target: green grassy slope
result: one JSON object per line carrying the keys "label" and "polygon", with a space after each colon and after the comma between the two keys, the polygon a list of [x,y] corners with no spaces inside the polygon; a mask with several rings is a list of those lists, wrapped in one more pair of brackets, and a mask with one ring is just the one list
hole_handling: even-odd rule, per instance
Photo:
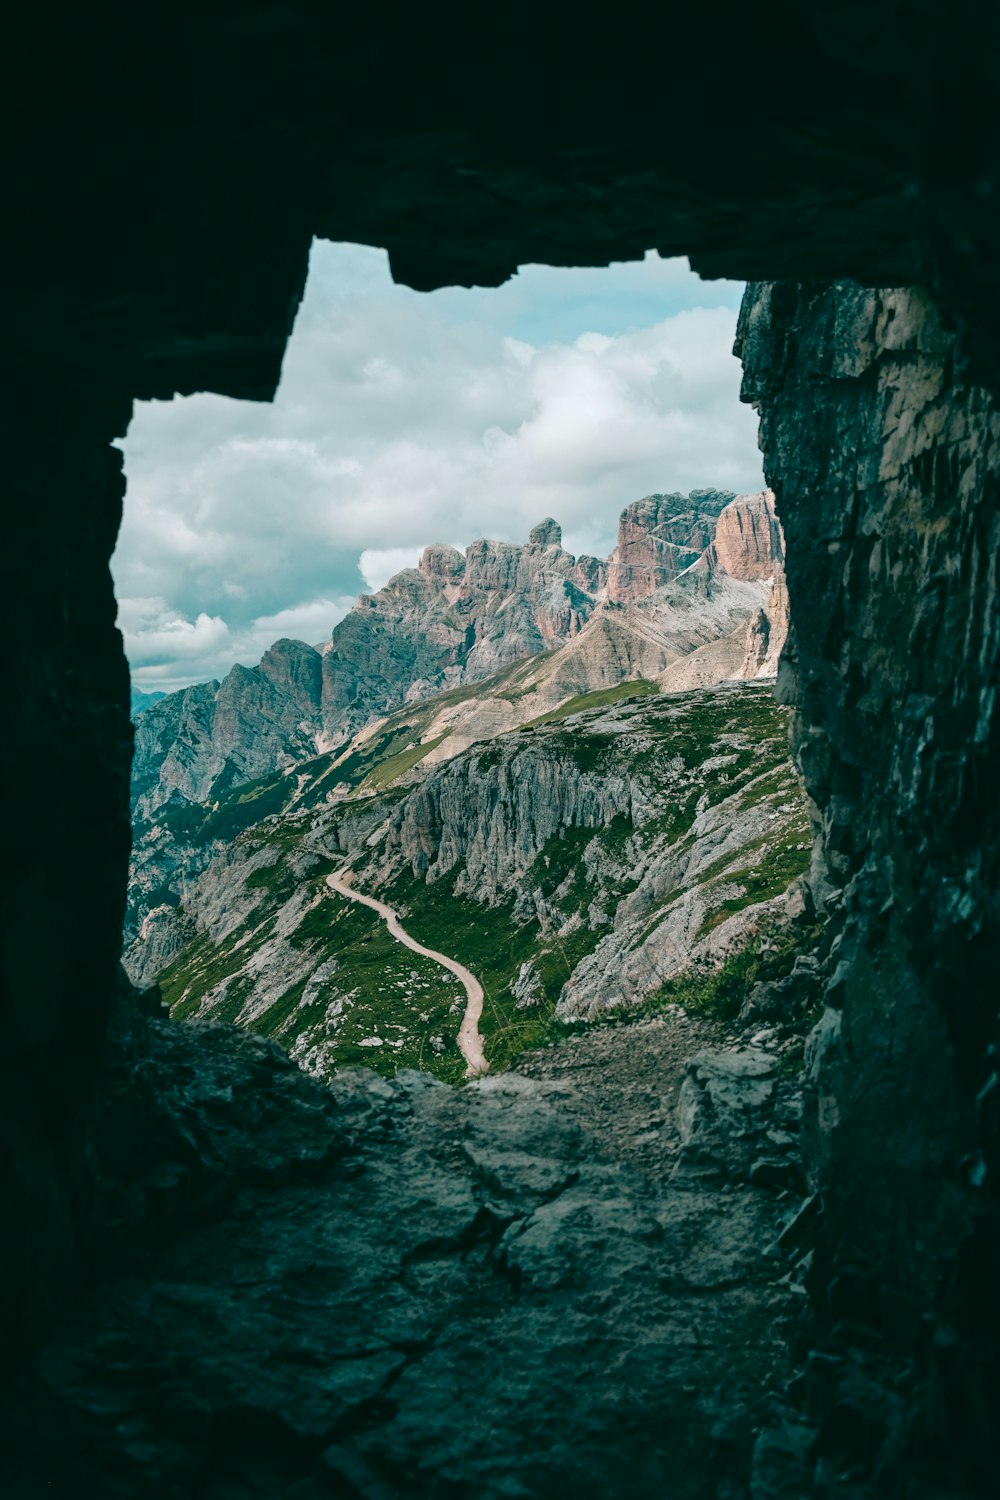
{"label": "green grassy slope", "polygon": [[[412,770],[427,747],[403,742],[416,726],[386,726],[368,752],[336,768],[314,761],[292,816],[275,816],[241,834],[229,855],[234,895],[250,913],[226,939],[214,946],[202,932],[178,955],[162,979],[165,996],[179,1018],[198,1016],[243,1024],[274,1037],[317,1073],[359,1061],[389,1075],[401,1066],[421,1067],[452,1081],[463,1074],[456,1039],[465,1000],[448,972],[393,942],[377,915],[335,896],[325,885],[325,874],[344,860],[330,846],[348,835],[349,819],[365,816],[358,883],[395,907],[416,939],[465,963],[479,978],[486,994],[481,1030],[492,1067],[503,1067],[521,1051],[562,1031],[555,1009],[565,982],[609,930],[609,922],[652,861],[680,861],[695,848],[698,815],[724,804],[731,821],[751,814],[765,831],[701,862],[694,877],[706,900],[705,934],[747,906],[779,894],[808,865],[809,837],[804,805],[787,753],[787,717],[764,685],[748,684],[725,691],[662,695],[628,684],[574,711],[572,724],[559,714],[452,761],[450,774],[486,778],[516,775],[520,746],[577,776],[631,778],[635,814],[611,816],[602,826],[568,826],[544,843],[504,889],[459,894],[461,860],[443,877],[427,882],[386,852],[380,830],[408,792],[391,784],[402,757]],[[310,788],[337,773],[371,795],[307,812]],[[629,936],[633,947],[644,940],[683,892],[664,889]],[[305,848],[329,851],[304,879],[292,873]]]}

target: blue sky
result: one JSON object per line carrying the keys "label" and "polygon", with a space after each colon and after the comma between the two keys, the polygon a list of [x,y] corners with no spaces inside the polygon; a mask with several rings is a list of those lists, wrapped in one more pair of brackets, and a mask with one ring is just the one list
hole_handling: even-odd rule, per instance
{"label": "blue sky", "polygon": [[418,295],[434,308],[436,315],[458,325],[465,322],[493,328],[501,334],[539,346],[551,343],[571,343],[588,330],[614,336],[636,329],[649,327],[685,309],[722,306],[738,312],[744,283],[718,280],[707,283],[691,272],[685,259],[663,260],[652,250],[644,260],[595,268],[567,268],[527,265],[499,288],[446,288],[427,294],[416,294],[403,287],[387,289],[387,256],[363,246],[315,246],[309,291],[312,298],[323,296],[334,303],[347,297],[397,296],[401,304]]}
{"label": "blue sky", "polygon": [[276,400],[271,406],[206,395],[140,404],[123,446],[128,484],[124,523],[113,565],[126,645],[137,686],[168,689],[224,674],[236,660],[252,664],[278,635],[323,640],[362,588],[376,588],[432,540],[463,546],[482,535],[518,541],[546,514],[560,520],[569,550],[608,553],[622,506],[650,492],[716,485],[745,491],[762,487],[754,414],[738,402],[740,372],[731,350],[742,287],[731,282],[701,282],[682,260],[647,259],[600,269],[525,268],[501,288],[418,293],[392,284],[385,253],[365,247],[317,243]]}

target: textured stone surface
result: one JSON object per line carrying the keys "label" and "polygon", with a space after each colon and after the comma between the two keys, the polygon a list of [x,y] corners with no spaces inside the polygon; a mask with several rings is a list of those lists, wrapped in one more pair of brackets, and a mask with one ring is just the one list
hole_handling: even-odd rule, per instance
{"label": "textured stone surface", "polygon": [[[821,1329],[861,1324],[859,1339],[917,1360],[915,1404],[869,1403],[864,1443],[889,1473],[921,1447],[929,1459],[959,1464],[972,1479],[990,1462],[997,1328],[991,1270],[997,1259],[996,983],[1000,959],[997,677],[1000,664],[998,416],[990,395],[957,374],[952,338],[926,298],[912,291],[868,291],[846,284],[823,291],[764,285],[748,291],[740,321],[745,395],[760,405],[765,465],[786,536],[792,632],[779,677],[779,694],[795,706],[793,747],[815,806],[820,841],[815,889],[825,886],[839,931],[825,1017],[810,1042],[806,1112],[809,1168],[824,1205],[811,1283]],[[840,1365],[825,1400],[815,1402],[836,1441],[857,1442],[860,1397]],[[840,1387],[850,1422],[836,1415]]]}
{"label": "textured stone surface", "polygon": [[[108,0],[95,11],[63,16],[58,50],[48,25],[24,8],[10,40],[18,55],[47,57],[44,75],[24,74],[5,102],[16,111],[30,100],[51,124],[31,139],[31,158],[10,185],[10,216],[20,232],[4,249],[9,280],[22,294],[6,313],[11,334],[29,351],[146,396],[206,388],[259,397],[274,391],[313,236],[387,246],[395,276],[413,285],[495,284],[526,262],[579,265],[639,256],[653,244],[667,254],[689,254],[711,276],[866,275],[883,282],[915,275],[921,263],[916,224],[938,232],[940,260],[953,283],[988,240],[988,207],[974,189],[989,160],[989,35],[981,7],[969,0],[949,11],[946,40],[935,8],[920,6],[917,24],[884,2],[861,21],[852,7],[779,3],[758,14],[734,3],[659,19],[633,7],[600,32],[572,27],[573,12],[558,6],[526,50],[522,38],[532,12],[515,9],[506,28],[466,11],[394,14],[391,26],[361,13],[348,19],[313,2],[271,12],[254,4],[178,4],[169,28]],[[699,121],[681,148],[663,136],[663,56],[686,58],[672,73],[669,105],[676,119]],[[746,129],[748,79],[764,77],[779,56],[783,81]],[[70,265],[57,247],[69,215],[90,224],[89,235]],[[974,152],[960,151],[963,115],[979,125]],[[512,78],[523,102],[516,119],[508,108]]]}
{"label": "textured stone surface", "polygon": [[614,604],[633,603],[653,593],[696,562],[714,538],[718,515],[733,498],[732,492],[706,490],[693,492],[688,496],[677,494],[655,494],[629,505],[620,518],[616,546],[608,563],[607,598]]}
{"label": "textured stone surface", "polygon": [[287,638],[272,645],[256,669],[235,665],[222,683],[201,684],[168,695],[143,713],[137,725],[132,791],[136,817],[146,819],[171,800],[203,801],[237,783],[252,781],[314,752],[322,683],[322,658],[315,648]]}
{"label": "textured stone surface", "polygon": [[772,491],[763,491],[756,494],[741,496],[733,500],[720,512],[714,530],[711,558],[713,564],[732,576],[746,581],[770,579],[783,571],[783,543],[774,508],[774,497]]}
{"label": "textured stone surface", "polygon": [[[782,1264],[762,1253],[787,1219],[790,1200],[748,1186],[735,1137],[717,1139],[719,1177],[676,1170],[680,1141],[672,1113],[691,1031],[710,1046],[712,1027],[660,1021],[579,1039],[525,1061],[527,1070],[455,1090],[408,1072],[390,1083],[362,1070],[344,1072],[329,1091],[309,1083],[267,1043],[222,1028],[138,1027],[101,1117],[107,1213],[105,1275],[57,1327],[3,1413],[0,1479],[18,1500],[94,1492],[113,1497],[291,1495],[537,1497],[633,1497],[661,1493],[698,1500],[740,1484],[754,1435],[786,1373],[782,1332],[795,1300]],[[762,1132],[770,1114],[746,1110],[743,1121]],[[609,1077],[606,1097],[593,1087],[594,1067]],[[123,1087],[130,1060],[139,1070],[131,1088]]]}
{"label": "textured stone surface", "polygon": [[[16,7],[5,36],[15,65],[3,99],[5,137],[17,151],[6,189],[4,340],[13,391],[4,408],[12,572],[4,822],[13,850],[4,867],[3,1118],[13,1190],[3,1216],[24,1234],[5,1239],[4,1309],[30,1325],[73,1241],[69,1198],[91,1194],[78,1170],[107,1010],[126,879],[127,679],[113,623],[107,570],[120,498],[119,462],[106,443],[124,427],[131,398],[200,389],[263,397],[274,391],[313,233],[389,246],[394,273],[416,286],[498,280],[524,261],[582,264],[638,255],[653,244],[711,274],[810,277],[813,291],[780,290],[770,298],[775,336],[757,374],[774,394],[769,441],[796,588],[825,623],[798,643],[811,781],[827,822],[830,867],[855,866],[840,981],[848,1025],[836,1064],[861,1139],[883,1128],[909,1210],[897,1215],[892,1167],[872,1166],[882,1199],[833,1165],[823,1264],[846,1264],[830,1250],[860,1234],[859,1272],[841,1277],[829,1314],[848,1321],[870,1308],[864,1265],[888,1266],[899,1292],[883,1299],[887,1329],[938,1308],[931,1347],[941,1398],[922,1429],[948,1471],[932,1492],[956,1492],[956,1457],[966,1455],[981,1490],[996,1473],[978,1438],[989,1322],[992,1207],[966,1214],[996,1161],[984,1148],[995,1092],[983,1064],[995,963],[995,728],[989,703],[994,490],[977,476],[985,427],[982,397],[937,398],[964,371],[998,382],[996,8],[980,3],[728,5],[651,14],[618,9],[609,25],[583,26],[573,14],[402,12],[182,1],[164,18],[156,6]],[[816,285],[849,274],[873,286],[925,282],[960,335],[918,388],[930,349],[894,343],[910,319],[835,318]],[[855,1366],[838,1365],[839,1425],[868,1454],[872,1401]],[[803,525],[794,529],[776,465],[799,477],[835,468],[837,483],[797,488]],[[891,505],[873,478],[885,439],[905,459]],[[826,1491],[854,1483],[823,1453]],[[901,1039],[888,1048],[888,999],[899,1000]],[[792,1438],[769,1446],[775,1466],[801,1449]],[[848,629],[857,593],[868,636]],[[874,1204],[869,1236],[852,1203]],[[808,1377],[817,1391],[831,1375],[819,1362]],[[907,1488],[905,1460],[886,1471]]]}

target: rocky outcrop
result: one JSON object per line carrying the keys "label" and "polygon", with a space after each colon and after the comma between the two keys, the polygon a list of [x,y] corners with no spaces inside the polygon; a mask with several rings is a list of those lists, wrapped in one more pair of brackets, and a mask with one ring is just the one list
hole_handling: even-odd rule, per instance
{"label": "rocky outcrop", "polygon": [[806,1413],[820,1428],[819,1448],[841,1472],[851,1462],[894,1490],[897,1477],[922,1461],[965,1474],[955,1492],[979,1491],[995,1468],[996,1298],[998,1160],[995,974],[1000,970],[998,732],[995,689],[1000,669],[1000,602],[994,562],[1000,547],[1000,419],[991,396],[962,373],[953,338],[926,297],[910,290],[872,290],[848,283],[825,290],[776,284],[749,289],[739,323],[745,397],[761,408],[761,443],[787,542],[792,631],[779,675],[779,694],[794,707],[793,747],[814,806],[820,838],[813,883],[839,926],[824,1015],[809,1044],[806,1102],[807,1168],[823,1204],[810,1282],[826,1376],[802,1382]]}
{"label": "rocky outcrop", "polygon": [[484,679],[512,662],[561,645],[580,630],[594,608],[594,598],[575,581],[575,558],[561,549],[558,526],[549,521],[535,531],[547,539],[522,545],[482,540],[471,543],[464,555],[440,543],[426,549],[418,569],[401,572],[374,596],[363,596],[354,610],[334,628],[330,650],[323,656],[322,733],[326,743],[342,742],[371,719],[406,700],[417,701],[462,683]]}
{"label": "rocky outcrop", "polygon": [[222,683],[201,684],[170,695],[144,712],[137,724],[132,790],[136,818],[148,819],[174,798],[196,803],[209,800],[237,784],[249,782],[314,753],[322,676],[322,659],[318,651],[304,643],[286,639],[273,644],[256,669],[236,665]]}
{"label": "rocky outcrop", "polygon": [[123,963],[132,982],[141,990],[151,986],[194,934],[194,926],[191,920],[177,905],[165,903],[152,907],[143,917],[136,935],[123,956]]}
{"label": "rocky outcrop", "polygon": [[787,582],[783,570],[771,581],[766,605],[753,614],[746,627],[744,660],[739,675],[746,678],[768,678],[776,676],[787,639],[790,621]]}
{"label": "rocky outcrop", "polygon": [[[100,1122],[106,1274],[75,1315],[63,1321],[3,1404],[0,1485],[12,1498],[51,1494],[179,1495],[195,1473],[206,1500],[255,1494],[439,1500],[443,1492],[496,1500],[518,1493],[552,1500],[571,1491],[621,1500],[658,1493],[693,1500],[734,1489],[787,1368],[781,1329],[796,1300],[782,1260],[765,1256],[799,1198],[751,1184],[746,1143],[797,1123],[793,1088],[778,1079],[776,1052],[757,1052],[757,1089],[727,1089],[727,1114],[709,1115],[717,1089],[691,1128],[683,1050],[700,1047],[699,1076],[734,1057],[709,1024],[673,1025],[661,1019],[545,1050],[529,1070],[452,1089],[409,1070],[389,1082],[367,1068],[343,1071],[328,1089],[305,1078],[272,1044],[233,1028],[144,1024],[116,1054]],[[600,1076],[608,1083],[604,1097],[579,1081]],[[474,1400],[455,1401],[476,1370]]]}
{"label": "rocky outcrop", "polygon": [[775,509],[773,491],[767,490],[755,494],[738,496],[722,509],[718,516],[708,554],[709,565],[725,572],[731,577],[747,581],[771,580],[783,572],[784,562],[783,540]]}
{"label": "rocky outcrop", "polygon": [[549,517],[531,529],[529,536],[529,545],[545,547],[553,546],[561,549],[562,539],[562,531],[558,523],[553,518]]}
{"label": "rocky outcrop", "polygon": [[617,543],[607,566],[607,599],[614,604],[633,603],[653,593],[695,563],[712,541],[718,515],[733,498],[732,492],[697,490],[687,496],[676,494],[653,494],[627,507],[620,518]]}

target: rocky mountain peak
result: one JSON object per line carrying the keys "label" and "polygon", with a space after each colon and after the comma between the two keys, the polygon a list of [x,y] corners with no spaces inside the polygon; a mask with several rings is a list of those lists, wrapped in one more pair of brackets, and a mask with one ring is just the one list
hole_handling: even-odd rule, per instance
{"label": "rocky mountain peak", "polygon": [[422,553],[419,564],[419,570],[425,577],[448,584],[459,582],[465,574],[466,561],[463,553],[449,544],[439,542],[428,545]]}
{"label": "rocky mountain peak", "polygon": [[283,638],[276,642],[265,652],[257,670],[278,689],[297,701],[303,713],[314,713],[319,703],[322,669],[321,653],[314,647],[297,639]]}
{"label": "rocky mountain peak", "polygon": [[783,537],[776,513],[774,495],[770,489],[759,492],[735,497],[719,514],[709,560],[710,564],[735,578],[750,581],[770,579],[782,569],[784,554]]}
{"label": "rocky mountain peak", "polygon": [[560,548],[562,544],[562,533],[560,525],[551,517],[547,517],[529,532],[529,545],[546,547],[552,545]]}
{"label": "rocky mountain peak", "polygon": [[[611,685],[630,673],[659,678],[669,658],[690,653],[697,681],[773,674],[788,611],[777,584],[768,600],[767,581],[780,577],[781,537],[770,492],[738,497],[727,491],[704,489],[687,494],[651,494],[625,508],[620,517],[617,545],[607,563],[593,556],[574,557],[563,548],[561,528],[551,516],[534,526],[526,543],[477,539],[464,553],[442,541],[425,548],[418,567],[403,569],[373,595],[363,595],[335,628],[323,653],[303,642],[284,639],[273,645],[256,668],[236,667],[224,681],[188,694],[173,694],[140,716],[132,790],[141,816],[148,817],[176,795],[200,802],[223,788],[263,776],[292,760],[340,745],[377,716],[464,684],[485,680],[515,662],[559,649],[582,636],[581,650],[566,671],[579,677],[578,690]],[[677,599],[651,598],[689,569],[693,584],[716,573],[734,581],[707,600],[683,585]],[[642,603],[644,615],[639,635],[627,624],[607,635],[607,601],[616,620],[622,607]],[[748,620],[747,640],[736,645],[730,639],[735,627]]]}
{"label": "rocky mountain peak", "polygon": [[731,491],[699,490],[689,494],[652,494],[627,506],[620,515],[617,544],[608,563],[607,597],[610,603],[632,603],[648,596],[671,581],[699,559],[712,542],[719,514],[734,497]]}

